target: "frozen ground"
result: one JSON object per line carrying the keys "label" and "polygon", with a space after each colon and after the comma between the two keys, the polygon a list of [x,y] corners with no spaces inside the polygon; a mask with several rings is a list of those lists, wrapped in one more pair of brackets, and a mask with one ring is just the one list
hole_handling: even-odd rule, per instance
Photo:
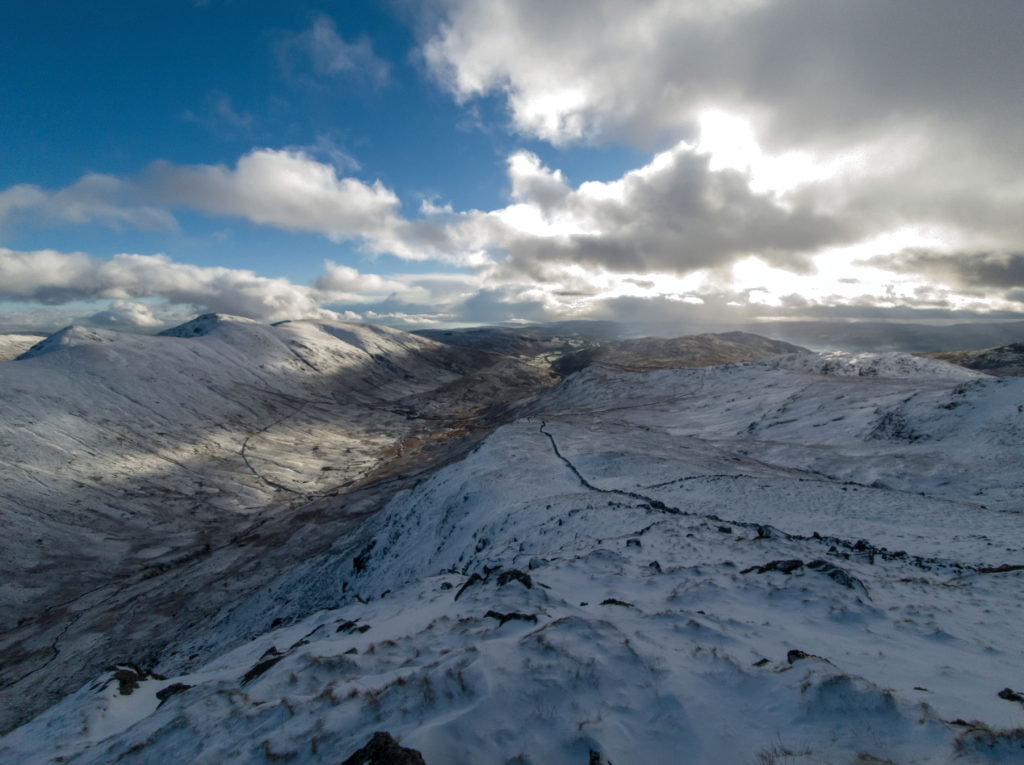
{"label": "frozen ground", "polygon": [[1024,701],[1003,689],[1024,690],[1023,473],[1024,379],[994,379],[931,360],[899,355],[830,355],[773,358],[765,362],[626,375],[590,368],[536,398],[467,457],[398,495],[353,538],[346,538],[225,612],[217,625],[193,629],[151,665],[158,678],[127,668],[106,673],[0,742],[4,762],[339,762],[364,744],[375,730],[388,730],[433,763],[587,763],[592,749],[610,763],[919,763],[1024,761]]}

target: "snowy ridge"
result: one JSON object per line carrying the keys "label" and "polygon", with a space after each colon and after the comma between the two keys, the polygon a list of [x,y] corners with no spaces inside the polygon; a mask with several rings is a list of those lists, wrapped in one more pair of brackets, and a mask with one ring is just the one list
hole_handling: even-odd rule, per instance
{"label": "snowy ridge", "polygon": [[84,345],[111,343],[115,343],[122,337],[122,333],[98,329],[75,326],[68,326],[54,333],[48,337],[38,342],[19,356],[17,360],[21,361],[31,359],[64,349]]}
{"label": "snowy ridge", "polygon": [[[193,633],[174,653],[209,657],[202,666],[180,671],[182,660],[169,653],[129,696],[105,675],[1,741],[0,757],[19,762],[134,762],[338,762],[363,745],[375,730],[389,730],[432,763],[586,763],[591,749],[613,763],[747,763],[786,750],[792,763],[910,762],[1020,762],[1024,747],[1024,706],[1002,691],[1024,674],[1019,586],[1024,567],[1020,464],[1024,381],[983,378],[956,385],[928,373],[904,378],[816,375],[745,364],[702,370],[667,370],[639,376],[589,369],[538,398],[527,417],[494,433],[473,454],[396,497],[356,538],[302,565],[233,609],[216,629]],[[250,625],[274,618],[279,626],[252,638]]]}
{"label": "snowy ridge", "polygon": [[810,354],[787,354],[768,358],[757,362],[769,368],[817,375],[928,379],[956,382],[962,382],[981,378],[987,375],[935,359],[920,357],[905,353],[892,352],[884,353],[857,353],[836,351]]}

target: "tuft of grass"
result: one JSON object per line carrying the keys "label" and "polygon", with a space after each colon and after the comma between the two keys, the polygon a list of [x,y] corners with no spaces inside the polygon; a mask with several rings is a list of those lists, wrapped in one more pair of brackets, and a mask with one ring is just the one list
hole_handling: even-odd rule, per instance
{"label": "tuft of grass", "polygon": [[811,755],[811,749],[804,747],[794,750],[785,745],[779,735],[778,741],[763,749],[754,756],[754,765],[792,765],[795,759]]}

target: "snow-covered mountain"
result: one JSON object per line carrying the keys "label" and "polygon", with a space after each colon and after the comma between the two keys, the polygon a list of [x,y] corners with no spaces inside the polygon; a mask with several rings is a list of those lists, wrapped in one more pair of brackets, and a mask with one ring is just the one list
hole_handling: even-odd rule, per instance
{"label": "snow-covered mountain", "polygon": [[71,326],[38,343],[15,361],[0,362],[0,502],[5,530],[0,539],[0,709],[0,729],[44,707],[126,652],[137,651],[188,620],[214,613],[274,570],[272,565],[280,567],[324,547],[374,509],[382,494],[358,494],[358,489],[444,461],[445,450],[431,451],[436,441],[452,446],[475,437],[465,425],[480,407],[539,390],[552,382],[548,374],[515,362],[373,325],[287,322],[272,327],[233,317],[207,315],[153,338]]}
{"label": "snow-covered mountain", "polygon": [[1024,757],[1024,614],[1019,595],[1024,566],[1024,379],[990,377],[932,360],[896,355],[814,354],[708,368],[668,369],[635,376],[593,366],[519,406],[519,418],[490,435],[471,454],[401,492],[357,531],[260,588],[215,621],[196,624],[153,660],[111,669],[0,742],[4,761],[98,763],[341,762],[379,730],[388,730],[433,763],[738,763],[1021,762]]}

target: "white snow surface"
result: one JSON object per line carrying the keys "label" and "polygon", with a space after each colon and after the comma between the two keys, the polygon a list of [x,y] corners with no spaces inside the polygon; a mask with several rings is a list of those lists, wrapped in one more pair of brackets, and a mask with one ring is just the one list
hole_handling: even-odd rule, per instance
{"label": "white snow surface", "polygon": [[[226,614],[219,627],[175,649],[210,656],[201,670],[175,676],[173,655],[164,660],[165,680],[148,680],[126,697],[104,676],[0,740],[0,761],[102,763],[341,762],[379,730],[389,730],[430,763],[586,763],[592,749],[612,763],[1024,763],[1024,704],[997,695],[1003,688],[1024,689],[1024,606],[1020,594],[1024,563],[1024,379],[987,377],[885,354],[836,360],[818,353],[805,364],[782,357],[756,363],[631,375],[590,368],[537,398],[519,421],[501,428],[470,455],[396,497],[354,540],[340,540],[333,552],[309,561]],[[247,623],[276,613],[282,626],[252,640],[244,639]],[[154,694],[177,682],[191,687],[159,704]],[[341,592],[349,599],[341,608],[321,609]]]}
{"label": "white snow surface", "polygon": [[768,368],[813,374],[841,376],[930,379],[960,382],[986,377],[985,374],[933,359],[914,356],[910,354],[897,352],[877,353],[860,353],[832,351],[809,354],[786,354],[767,358],[758,362]]}
{"label": "white snow surface", "polygon": [[0,361],[5,361],[12,360],[25,352],[34,345],[42,341],[43,337],[31,335],[0,334]]}

